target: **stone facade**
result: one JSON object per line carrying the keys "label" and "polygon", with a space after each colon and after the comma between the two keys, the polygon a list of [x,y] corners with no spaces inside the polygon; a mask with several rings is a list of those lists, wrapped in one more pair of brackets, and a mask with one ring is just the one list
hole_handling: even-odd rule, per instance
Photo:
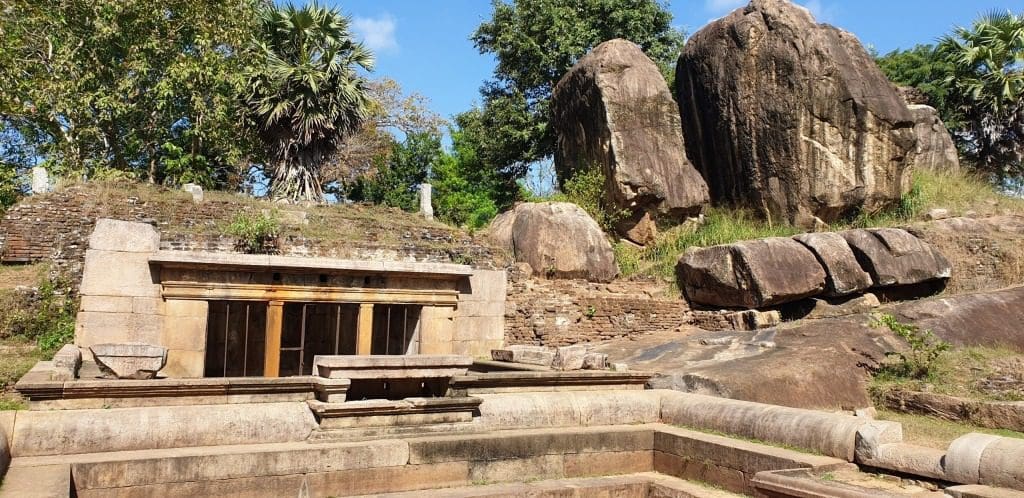
{"label": "stone facade", "polygon": [[[100,219],[89,241],[81,290],[81,303],[76,326],[75,345],[84,348],[103,343],[139,343],[167,347],[167,365],[160,373],[169,377],[203,377],[206,358],[209,301],[226,299],[261,300],[251,292],[269,292],[281,297],[293,292],[295,301],[311,300],[329,302],[362,302],[422,303],[416,348],[423,354],[456,354],[483,357],[503,345],[505,293],[505,271],[496,270],[472,270],[469,266],[431,263],[350,261],[321,258],[293,258],[276,256],[160,251],[160,234],[149,224]],[[316,297],[317,292],[333,293],[331,297]]]}

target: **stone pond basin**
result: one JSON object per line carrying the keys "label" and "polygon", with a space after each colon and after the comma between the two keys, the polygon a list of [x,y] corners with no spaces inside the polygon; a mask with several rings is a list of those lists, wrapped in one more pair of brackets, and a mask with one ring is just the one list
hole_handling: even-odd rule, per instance
{"label": "stone pond basin", "polygon": [[[555,372],[505,370],[497,372],[475,364],[460,372],[444,372],[449,388],[443,396],[355,399],[348,397],[346,379],[315,376],[275,379],[56,380],[49,390],[29,389],[30,410],[0,413],[0,467],[8,467],[0,496],[397,496],[735,496],[944,496],[1011,496],[1024,490],[1024,441],[977,434],[963,436],[943,451],[905,445],[900,424],[845,414],[784,407],[646,387],[651,375],[638,372],[587,371]],[[861,471],[868,468],[929,483],[926,488],[899,479],[879,480]],[[415,360],[420,375],[430,379],[422,359]],[[448,358],[441,367],[466,364]]]}

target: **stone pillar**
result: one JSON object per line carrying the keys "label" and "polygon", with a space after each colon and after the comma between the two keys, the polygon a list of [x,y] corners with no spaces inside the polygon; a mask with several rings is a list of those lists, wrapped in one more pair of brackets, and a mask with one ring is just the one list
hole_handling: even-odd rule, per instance
{"label": "stone pillar", "polygon": [[204,192],[201,186],[193,183],[188,183],[182,186],[182,190],[191,194],[192,198],[195,203],[199,203],[203,201],[204,197]]}
{"label": "stone pillar", "polygon": [[357,349],[356,353],[359,355],[370,355],[372,351],[373,312],[374,306],[372,303],[362,303],[360,305],[357,323]]}
{"label": "stone pillar", "polygon": [[420,354],[452,354],[453,350],[454,322],[455,309],[447,306],[423,306],[420,317]]}
{"label": "stone pillar", "polygon": [[283,320],[283,307],[284,303],[280,301],[269,301],[267,310],[265,344],[264,377],[279,377],[281,340]]}
{"label": "stone pillar", "polygon": [[432,186],[428,183],[420,184],[420,210],[424,217],[429,220],[432,220],[434,216],[432,205]]}
{"label": "stone pillar", "polygon": [[34,194],[38,194],[45,193],[50,191],[48,172],[44,167],[37,166],[32,168],[32,175],[31,192]]}

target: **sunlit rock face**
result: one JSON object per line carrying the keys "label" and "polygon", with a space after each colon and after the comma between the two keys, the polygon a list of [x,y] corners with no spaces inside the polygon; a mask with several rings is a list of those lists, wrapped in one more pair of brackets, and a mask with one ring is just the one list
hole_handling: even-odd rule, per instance
{"label": "sunlit rock face", "polygon": [[676,77],[677,93],[689,157],[708,182],[713,202],[750,207],[772,218],[809,226],[818,218],[829,222],[863,209],[874,210],[893,204],[908,190],[916,153],[914,116],[854,35],[831,26],[816,23],[809,11],[786,0],[753,0],[749,5],[707,25],[689,40],[678,61]]}
{"label": "sunlit rock face", "polygon": [[552,99],[552,122],[557,138],[555,162],[560,181],[564,181],[583,168],[599,168],[606,178],[605,195],[608,205],[625,212],[617,229],[622,236],[641,244],[652,242],[656,234],[655,220],[660,218],[678,221],[700,213],[709,200],[707,184],[686,157],[678,110],[667,84],[655,63],[648,58],[637,45],[627,40],[615,39],[600,44],[578,62],[555,87]]}

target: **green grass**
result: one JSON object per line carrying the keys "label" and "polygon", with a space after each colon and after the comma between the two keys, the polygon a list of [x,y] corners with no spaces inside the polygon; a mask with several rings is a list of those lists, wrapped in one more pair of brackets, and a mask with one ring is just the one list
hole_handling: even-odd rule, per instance
{"label": "green grass", "polygon": [[964,423],[954,422],[927,416],[908,414],[882,409],[878,413],[878,419],[897,422],[903,426],[903,432],[904,442],[939,449],[946,449],[951,442],[957,438],[968,433],[975,432],[1015,438],[1024,438],[1024,433],[1006,430],[984,428]]}
{"label": "green grass", "polygon": [[[622,275],[652,277],[674,282],[674,269],[678,259],[689,247],[704,247],[766,237],[789,236],[808,230],[783,223],[771,223],[746,210],[715,207],[706,212],[704,223],[698,226],[685,224],[665,229],[652,245],[639,248],[622,242],[615,244],[615,255]],[[1011,212],[1024,213],[1024,200],[1003,195],[985,180],[965,172],[924,172],[915,173],[911,190],[896,207],[876,212],[862,212],[853,218],[829,225],[829,230],[899,226],[922,219],[927,212],[935,208],[946,208],[955,217],[972,211],[979,216]]]}

